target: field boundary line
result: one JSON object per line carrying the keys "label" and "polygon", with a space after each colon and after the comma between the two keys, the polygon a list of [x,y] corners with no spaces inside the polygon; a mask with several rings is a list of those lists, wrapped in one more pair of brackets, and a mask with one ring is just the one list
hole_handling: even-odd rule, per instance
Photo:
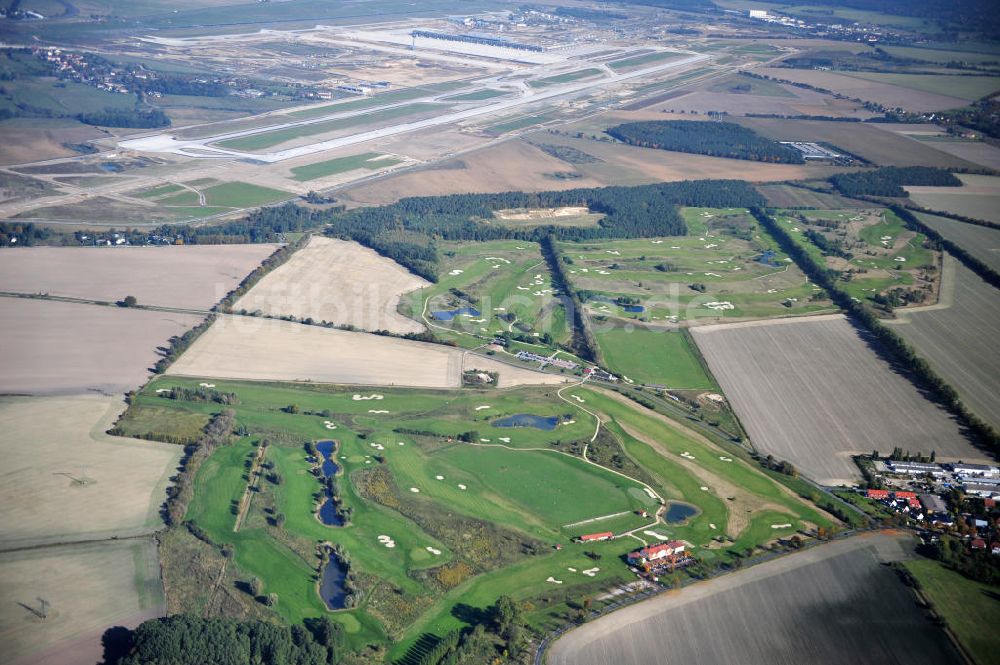
{"label": "field boundary line", "polygon": [[234,525],[233,532],[238,532],[249,510],[255,490],[259,482],[261,474],[260,470],[266,449],[263,441],[261,441],[256,452],[253,464],[249,472],[248,483],[244,491]]}

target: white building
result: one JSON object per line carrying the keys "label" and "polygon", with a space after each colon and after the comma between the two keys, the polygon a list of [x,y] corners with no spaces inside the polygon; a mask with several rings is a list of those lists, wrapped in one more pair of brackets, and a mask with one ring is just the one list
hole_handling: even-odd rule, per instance
{"label": "white building", "polygon": [[981,477],[996,478],[1000,477],[1000,469],[994,466],[979,464],[969,464],[959,463],[951,465],[953,472],[959,475],[969,477]]}

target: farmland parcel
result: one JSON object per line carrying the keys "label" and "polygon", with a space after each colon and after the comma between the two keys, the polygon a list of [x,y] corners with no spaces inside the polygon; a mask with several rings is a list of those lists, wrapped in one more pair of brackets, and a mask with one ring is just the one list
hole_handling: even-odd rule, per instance
{"label": "farmland parcel", "polygon": [[932,623],[893,570],[880,564],[880,559],[897,560],[904,557],[897,536],[879,535],[828,544],[739,572],[621,610],[575,630],[558,640],[547,657],[552,665],[602,665],[606,663],[739,663],[743,665],[792,665],[805,662],[826,665],[850,662],[935,664],[962,661],[943,631]]}
{"label": "farmland parcel", "polygon": [[140,304],[184,308],[208,309],[224,296],[279,246],[271,244],[191,246],[89,248],[31,247],[5,253],[0,269],[0,284],[4,291],[69,297],[114,302],[133,294]]}
{"label": "farmland parcel", "polygon": [[1000,293],[963,265],[946,254],[942,280],[942,291],[939,304],[912,310],[897,310],[898,320],[887,321],[958,391],[962,399],[972,411],[996,427],[1000,427],[1000,359],[996,353],[995,335],[1000,326]]}
{"label": "farmland parcel", "polygon": [[939,233],[944,238],[951,241],[996,271],[1000,272],[1000,230],[993,228],[963,222],[935,215],[920,213],[915,213],[919,220]]}
{"label": "farmland parcel", "polygon": [[350,325],[365,330],[386,330],[401,334],[424,331],[424,326],[396,312],[401,295],[427,285],[427,281],[412,274],[398,264],[357,243],[322,237],[312,237],[307,246],[295,253],[290,260],[266,276],[234,305],[233,310],[259,311],[272,316],[291,315],[301,319],[311,318],[316,321],[327,321],[340,325]]}
{"label": "farmland parcel", "polygon": [[878,450],[887,453],[897,446],[915,453],[936,451],[938,458],[983,458],[962,435],[957,425],[944,410],[925,399],[916,388],[873,351],[868,341],[841,315],[828,315],[802,320],[786,320],[700,327],[693,330],[694,338],[755,445],[762,451],[789,461],[810,478],[826,484],[854,482],[859,475],[850,455]]}

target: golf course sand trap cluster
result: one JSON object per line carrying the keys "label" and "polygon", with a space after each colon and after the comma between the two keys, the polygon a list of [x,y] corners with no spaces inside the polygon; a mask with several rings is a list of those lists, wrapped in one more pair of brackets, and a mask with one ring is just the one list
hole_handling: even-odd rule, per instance
{"label": "golf course sand trap cluster", "polygon": [[511,366],[445,346],[269,319],[224,316],[219,318],[168,370],[169,375],[265,380],[302,381],[379,386],[404,386],[438,388],[460,387],[463,367],[501,372],[500,386],[564,382],[563,376],[536,372]]}
{"label": "golf course sand trap cluster", "polygon": [[159,357],[156,347],[165,345],[170,337],[180,335],[201,322],[202,316],[19,298],[1,298],[0,303],[0,338],[2,345],[0,356],[0,394],[69,394],[95,390],[107,393],[122,393],[143,384]]}
{"label": "golf course sand trap cluster", "polygon": [[148,247],[32,247],[6,253],[0,265],[0,283],[3,291],[70,297],[115,302],[129,295],[135,296],[140,304],[184,308],[208,309],[228,293],[279,246],[272,244],[233,244]]}
{"label": "golf course sand trap cluster", "polygon": [[694,339],[755,445],[762,451],[788,461],[811,478],[827,485],[854,481],[860,475],[850,455],[875,450],[888,454],[895,445],[915,453],[936,451],[937,458],[981,459],[983,455],[970,445],[948,413],[922,396],[907,378],[899,374],[871,348],[865,338],[841,315],[824,315],[801,320],[789,319],[692,328]]}
{"label": "golf course sand trap cluster", "polygon": [[[3,646],[0,662],[26,665],[95,663],[103,660],[101,636],[110,626],[136,627],[141,621],[165,615],[165,603],[154,541],[151,537],[140,540],[119,541],[61,546],[43,549],[0,553],[0,642]],[[41,610],[40,598],[47,601],[44,620],[32,612]]]}
{"label": "golf course sand trap cluster", "polygon": [[306,246],[293,254],[290,260],[267,275],[234,305],[234,310],[260,311],[269,315],[291,315],[301,319],[309,318],[341,325],[351,325],[364,330],[386,330],[401,334],[423,331],[425,326],[398,313],[397,307],[402,294],[427,286],[427,281],[414,275],[398,264],[357,243],[317,236],[311,238]]}
{"label": "golf course sand trap cluster", "polygon": [[126,406],[121,398],[87,394],[63,397],[0,397],[0,422],[5,423],[0,435],[0,452],[5,462],[4,482],[0,486],[0,548],[22,547],[59,542],[133,535],[155,531],[162,525],[157,512],[166,495],[166,488],[182,452],[181,447],[169,444],[110,436],[104,433]]}
{"label": "golf course sand trap cluster", "polygon": [[912,546],[890,535],[878,534],[827,544],[696,585],[615,612],[567,633],[549,650],[546,661],[552,665],[603,665],[614,663],[772,665],[866,663],[904,663],[916,665],[963,662],[943,631],[934,625],[892,568],[882,565],[881,561],[901,559]]}

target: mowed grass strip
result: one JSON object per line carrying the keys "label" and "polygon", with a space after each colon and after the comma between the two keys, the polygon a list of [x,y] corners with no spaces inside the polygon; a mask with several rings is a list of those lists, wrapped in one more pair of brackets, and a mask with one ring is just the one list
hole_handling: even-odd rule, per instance
{"label": "mowed grass strip", "polygon": [[624,71],[648,64],[679,57],[681,54],[670,51],[656,51],[656,52],[608,62],[607,65],[616,71]]}
{"label": "mowed grass strip", "polygon": [[307,181],[360,169],[375,170],[398,164],[401,160],[391,158],[374,160],[382,156],[380,153],[368,152],[343,157],[292,168],[293,179],[300,182]]}
{"label": "mowed grass strip", "polygon": [[378,123],[427,112],[433,110],[447,111],[449,107],[431,103],[414,103],[359,115],[279,129],[222,141],[213,145],[225,148],[250,151],[264,149],[299,138],[303,138],[350,128]]}
{"label": "mowed grass strip", "polygon": [[258,206],[289,198],[291,194],[285,191],[237,181],[224,183],[207,188],[203,192],[206,197],[208,205],[238,208]]}
{"label": "mowed grass strip", "polygon": [[574,81],[601,75],[601,70],[597,68],[588,68],[544,78],[528,81],[528,85],[535,88],[564,83],[568,83]]}
{"label": "mowed grass strip", "polygon": [[612,369],[639,383],[664,385],[672,389],[715,389],[715,385],[702,366],[685,332],[648,328],[641,325],[628,328],[618,327],[598,332],[596,336],[603,355]]}
{"label": "mowed grass strip", "polygon": [[488,88],[471,92],[443,98],[448,101],[478,101],[485,100],[508,95],[507,91]]}

